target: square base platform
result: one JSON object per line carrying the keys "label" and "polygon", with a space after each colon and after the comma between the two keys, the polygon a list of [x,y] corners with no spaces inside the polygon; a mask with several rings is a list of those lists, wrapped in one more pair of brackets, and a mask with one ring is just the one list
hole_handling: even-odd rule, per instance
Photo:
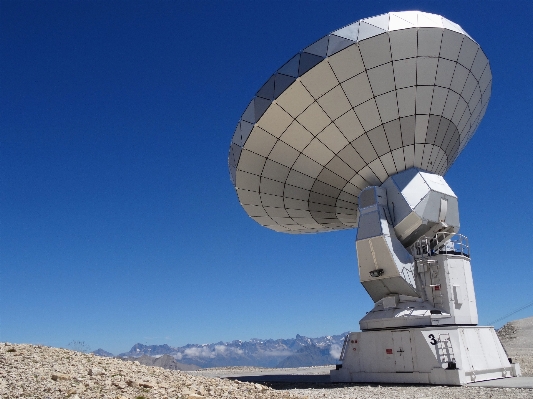
{"label": "square base platform", "polygon": [[448,326],[442,327],[411,328],[390,330],[369,331],[350,333],[344,348],[342,366],[337,370],[331,370],[330,377],[332,382],[416,383],[446,385],[464,385],[472,382],[521,376],[519,365],[510,363],[493,327],[473,326]]}

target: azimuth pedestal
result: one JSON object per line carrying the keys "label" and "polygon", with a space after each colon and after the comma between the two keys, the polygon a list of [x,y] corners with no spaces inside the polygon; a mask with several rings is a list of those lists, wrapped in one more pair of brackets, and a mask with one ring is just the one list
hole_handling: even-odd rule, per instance
{"label": "azimuth pedestal", "polygon": [[519,365],[510,363],[493,327],[469,326],[450,326],[446,327],[407,328],[407,329],[356,332],[348,334],[343,353],[344,357],[342,367],[331,371],[331,382],[409,383],[456,385],[461,385],[478,381],[520,376]]}

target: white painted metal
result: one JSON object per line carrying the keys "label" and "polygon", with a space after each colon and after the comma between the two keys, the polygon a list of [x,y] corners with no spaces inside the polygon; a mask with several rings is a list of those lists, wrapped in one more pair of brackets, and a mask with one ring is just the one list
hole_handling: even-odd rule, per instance
{"label": "white painted metal", "polygon": [[344,356],[341,368],[331,371],[331,382],[417,383],[426,384],[461,385],[473,382],[501,378],[517,377],[521,375],[519,366],[509,362],[502,346],[496,335],[493,327],[465,326],[449,326],[445,327],[412,328],[396,330],[366,331],[350,333],[345,342]]}
{"label": "white painted metal", "polygon": [[[406,248],[421,236],[433,237],[437,232],[454,233],[459,228],[457,198],[441,176],[433,175],[413,168],[390,177],[381,187],[370,187],[362,191],[359,198],[359,228],[356,243],[360,280],[378,307],[372,312],[380,312],[380,300],[390,294],[396,294],[428,299],[431,295],[423,295],[425,289],[440,290],[440,286],[431,288],[426,282],[430,278],[415,271],[415,258]],[[469,270],[470,266],[468,260],[454,260],[449,263],[442,261],[440,267],[441,273],[449,273],[453,264],[459,263]],[[436,306],[433,299],[428,303],[410,305],[413,309],[428,311]],[[431,269],[425,273],[435,274],[435,278],[446,279],[445,275],[439,275],[435,269]],[[387,316],[397,318],[391,322],[397,327],[400,320],[396,314]],[[388,325],[372,327],[361,324],[361,328],[384,328]],[[449,306],[437,308],[450,314]],[[469,287],[473,285],[461,280],[459,284]],[[435,325],[429,319],[421,325]],[[367,318],[373,320],[374,316],[371,311]],[[442,238],[445,242],[450,234],[445,234]],[[448,324],[455,324],[453,315]],[[383,313],[379,313],[380,319],[384,319]],[[467,273],[458,270],[458,274]],[[465,324],[477,323],[477,314],[476,321]],[[413,325],[411,321],[405,325]]]}
{"label": "white painted metal", "polygon": [[359,195],[359,229],[356,242],[360,281],[375,302],[374,308],[360,320],[361,333],[350,333],[343,349],[342,366],[331,373],[332,381],[359,382],[402,382],[459,385],[471,382],[520,375],[519,365],[510,363],[492,327],[477,327],[478,317],[470,260],[470,252],[467,238],[455,233],[459,227],[457,197],[442,177],[412,168],[392,176],[379,187],[367,187]]}
{"label": "white painted metal", "polygon": [[[343,194],[354,194],[349,181],[360,190],[372,185],[380,185],[392,175],[414,167],[439,175],[444,175],[477,128],[490,96],[491,75],[489,62],[479,46],[457,25],[438,15],[415,11],[382,14],[361,20],[335,31],[306,47],[278,69],[258,91],[243,113],[233,136],[228,159],[231,179],[236,188],[239,200],[246,210],[259,206],[308,211],[312,220],[293,217],[273,218],[268,212],[262,216],[250,215],[254,220],[273,230],[294,233],[329,231],[357,227],[357,218],[346,217],[345,210],[357,214],[357,204],[337,202]],[[308,198],[296,200],[288,195],[289,190],[262,193],[271,189],[269,180],[251,181],[237,178],[240,171],[262,177],[266,175],[265,159],[300,173],[317,183],[303,188],[309,192]],[[270,169],[267,177],[285,185],[290,185],[286,170],[279,168],[279,174]],[[324,193],[322,183],[336,188]]]}
{"label": "white painted metal", "polygon": [[[303,49],[276,71],[258,91],[243,113],[234,133],[228,158],[230,176],[242,206],[255,221],[272,230],[291,233],[320,232],[359,227],[356,242],[360,281],[375,302],[374,308],[360,322],[363,333],[354,333],[349,350],[343,350],[345,364],[331,377],[338,381],[409,382],[459,384],[475,380],[517,375],[517,366],[510,366],[492,327],[477,327],[477,314],[468,247],[464,237],[456,235],[460,224],[457,198],[443,177],[478,127],[490,99],[492,77],[488,60],[479,46],[460,26],[438,15],[415,11],[382,14],[361,20],[335,31]],[[458,367],[442,368],[449,363]]]}
{"label": "white painted metal", "polygon": [[[410,296],[387,293],[381,298],[375,302],[374,308],[364,316],[359,323],[362,330],[373,330],[391,328],[449,325],[476,325],[478,321],[476,302],[469,258],[464,254],[454,254],[451,248],[448,254],[444,253],[429,257],[415,257],[414,277],[406,281],[416,281],[414,293]],[[371,295],[372,299],[377,297],[384,292],[377,285],[369,283],[374,278],[364,275],[361,279],[363,285]],[[383,286],[390,288],[391,284],[386,282],[386,276],[390,275],[389,269],[385,269],[385,274],[375,279],[383,281]],[[398,274],[394,279],[402,279],[404,275]],[[364,253],[364,248],[358,245],[358,250]],[[446,252],[445,245],[442,252]],[[394,278],[389,276],[388,281]],[[398,282],[394,283],[399,286]]]}

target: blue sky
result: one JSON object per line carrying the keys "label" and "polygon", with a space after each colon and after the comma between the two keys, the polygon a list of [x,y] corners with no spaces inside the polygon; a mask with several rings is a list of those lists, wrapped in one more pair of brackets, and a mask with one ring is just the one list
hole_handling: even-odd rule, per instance
{"label": "blue sky", "polygon": [[[253,338],[286,338],[297,335],[318,336],[358,329],[358,321],[373,305],[358,279],[353,230],[315,235],[288,235],[271,231],[251,221],[239,204],[227,171],[228,148],[237,121],[256,91],[274,71],[299,50],[333,30],[356,20],[385,12],[417,9],[442,15],[462,26],[481,46],[490,60],[493,75],[492,100],[477,133],[445,177],[459,198],[462,234],[469,236],[480,323],[488,323],[532,301],[533,259],[532,159],[533,58],[530,2],[483,1],[364,2],[344,1],[158,1],[1,1],[0,6],[0,340],[63,346],[75,340],[116,353],[126,351],[135,343],[180,345]],[[515,314],[514,318],[533,316],[532,307]]]}

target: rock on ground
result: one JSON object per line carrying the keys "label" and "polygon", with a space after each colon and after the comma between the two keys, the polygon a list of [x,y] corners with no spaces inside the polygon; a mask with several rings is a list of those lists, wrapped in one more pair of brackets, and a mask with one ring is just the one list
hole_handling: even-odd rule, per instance
{"label": "rock on ground", "polygon": [[278,399],[295,397],[292,393],[287,391],[277,391],[260,384],[239,382],[222,379],[189,375],[183,372],[141,365],[135,362],[130,362],[67,350],[36,345],[0,343],[0,399],[22,398],[61,399],[65,398],[78,399],[100,398],[105,399],[197,399],[205,398],[240,399]]}
{"label": "rock on ground", "polygon": [[508,323],[498,330],[497,333],[508,355],[514,363],[519,363],[523,376],[533,376],[533,317],[519,319]]}
{"label": "rock on ground", "polygon": [[[458,387],[362,384],[280,383],[264,384],[246,383],[219,378],[210,378],[202,376],[199,372],[185,372],[140,365],[135,362],[125,362],[119,359],[107,358],[68,350],[35,345],[0,343],[0,399],[28,398],[51,399],[90,399],[94,398],[111,399],[194,399],[210,398],[233,399],[280,399],[284,398],[331,399],[439,398],[454,399],[516,398],[520,399],[533,398],[533,389],[520,389],[472,387]],[[526,363],[531,365],[531,356]]]}
{"label": "rock on ground", "polygon": [[285,384],[277,383],[271,385],[279,389],[284,389],[296,395],[300,395],[309,399],[422,399],[502,399],[506,398],[513,399],[529,399],[533,398],[533,390],[529,389],[494,388],[470,387],[466,386],[456,387],[412,385],[345,384]]}

